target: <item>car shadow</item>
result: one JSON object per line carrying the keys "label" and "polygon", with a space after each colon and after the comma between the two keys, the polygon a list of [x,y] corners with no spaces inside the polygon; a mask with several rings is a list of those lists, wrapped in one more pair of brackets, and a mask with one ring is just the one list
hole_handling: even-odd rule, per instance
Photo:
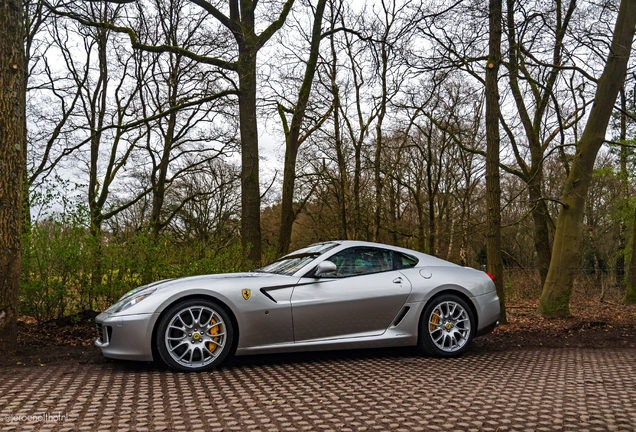
{"label": "car shadow", "polygon": [[[326,351],[250,355],[244,356],[230,356],[215,370],[229,370],[247,367],[255,367],[277,365],[302,365],[315,363],[366,359],[388,359],[403,358],[407,363],[423,356],[416,347],[398,347],[396,348],[357,349]],[[108,364],[117,370],[132,372],[142,371],[175,372],[161,361],[146,362],[108,359]]]}

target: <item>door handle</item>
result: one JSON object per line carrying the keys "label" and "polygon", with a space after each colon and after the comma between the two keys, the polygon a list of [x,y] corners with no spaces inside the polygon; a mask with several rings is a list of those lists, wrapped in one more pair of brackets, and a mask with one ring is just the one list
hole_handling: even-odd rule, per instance
{"label": "door handle", "polygon": [[399,277],[395,279],[394,278],[393,283],[398,284],[403,282],[401,281],[403,281],[401,277]]}

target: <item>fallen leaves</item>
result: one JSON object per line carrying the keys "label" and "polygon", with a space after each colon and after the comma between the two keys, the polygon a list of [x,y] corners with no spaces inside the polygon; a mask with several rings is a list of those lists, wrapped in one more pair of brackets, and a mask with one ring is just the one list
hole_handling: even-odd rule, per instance
{"label": "fallen leaves", "polygon": [[547,348],[567,346],[582,347],[636,347],[636,306],[631,306],[613,303],[603,303],[593,300],[584,300],[574,299],[571,304],[572,317],[566,318],[549,319],[536,315],[538,301],[521,301],[513,303],[507,308],[509,325],[497,327],[492,334],[474,340],[477,348],[501,350],[538,347]]}

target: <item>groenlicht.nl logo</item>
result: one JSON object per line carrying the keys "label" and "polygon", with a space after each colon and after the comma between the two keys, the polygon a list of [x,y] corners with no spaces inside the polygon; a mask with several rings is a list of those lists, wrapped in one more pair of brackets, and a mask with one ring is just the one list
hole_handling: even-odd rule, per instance
{"label": "groenlicht.nl logo", "polygon": [[68,420],[68,413],[46,413],[39,415],[5,415],[3,420],[7,423],[14,422],[58,422]]}

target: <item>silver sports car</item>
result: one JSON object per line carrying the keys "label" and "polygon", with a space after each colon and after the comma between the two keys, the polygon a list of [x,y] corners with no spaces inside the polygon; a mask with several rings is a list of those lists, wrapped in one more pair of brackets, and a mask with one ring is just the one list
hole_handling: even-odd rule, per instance
{"label": "silver sports car", "polygon": [[150,361],[159,357],[172,368],[184,371],[208,370],[220,364],[230,352],[241,355],[281,352],[417,345],[426,354],[442,357],[454,356],[465,350],[473,337],[489,332],[497,325],[499,302],[493,281],[486,273],[458,265],[418,252],[402,248],[360,241],[334,241],[318,243],[292,253],[262,268],[245,273],[208,275],[161,281],[132,290],[96,318],[99,336],[95,343],[108,358]]}

